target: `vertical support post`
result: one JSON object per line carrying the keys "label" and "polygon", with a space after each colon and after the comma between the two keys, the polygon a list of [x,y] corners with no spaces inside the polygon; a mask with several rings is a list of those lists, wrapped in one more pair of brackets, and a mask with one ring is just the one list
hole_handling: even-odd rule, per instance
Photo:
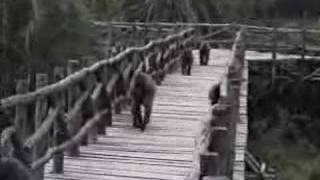
{"label": "vertical support post", "polygon": [[227,101],[230,106],[230,123],[228,127],[225,127],[228,129],[230,142],[229,151],[230,149],[227,168],[227,176],[232,178],[233,167],[233,163],[235,155],[234,153],[236,130],[237,124],[240,120],[239,108],[240,100],[240,92],[242,73],[245,57],[245,44],[244,33],[246,33],[242,30],[237,33],[237,37],[234,44],[233,49],[233,54],[227,77]]}
{"label": "vertical support post", "polygon": [[272,79],[271,81],[273,86],[275,78],[277,69],[276,68],[277,52],[277,28],[275,24],[273,25],[272,38]]}
{"label": "vertical support post", "polygon": [[[82,114],[82,120],[81,126],[83,126],[87,123],[89,119],[93,118],[94,114],[93,106],[93,102],[91,96],[89,96],[85,101],[82,106],[81,108]],[[94,84],[95,81],[91,73],[80,83],[80,89],[82,93],[85,93],[87,91],[92,92],[92,91]],[[88,132],[82,140],[81,145],[87,146],[89,142],[89,133]]]}
{"label": "vertical support post", "polygon": [[207,152],[202,152],[200,155],[200,175],[199,179],[202,180],[203,178],[204,177],[210,175],[215,175],[220,173],[218,173],[219,171],[220,163],[219,158],[219,154],[214,152],[210,152],[206,151]]}
{"label": "vertical support post", "polygon": [[2,0],[4,1],[1,1],[1,7],[0,7],[2,11],[1,15],[2,21],[1,20],[2,24],[1,41],[1,46],[3,47],[2,49],[1,58],[5,60],[7,59],[7,45],[8,41],[7,39],[8,23],[8,17],[7,2],[10,2],[6,0]]}
{"label": "vertical support post", "polygon": [[97,93],[93,93],[95,94],[95,97],[93,99],[94,108],[95,112],[96,113],[107,108],[110,110],[108,113],[102,116],[99,123],[98,124],[97,128],[98,134],[105,135],[106,133],[105,128],[108,126],[112,126],[112,107],[111,100],[110,96],[107,91],[107,87],[108,81],[106,77],[104,77],[105,75],[105,69],[99,69],[96,73],[96,80],[98,84],[101,84],[101,88],[100,86],[98,90],[97,88]]}
{"label": "vertical support post", "polygon": [[[15,127],[18,131],[19,129],[19,133],[17,133],[20,139],[23,141],[30,135],[33,128],[33,126],[32,128],[29,122],[28,124],[28,107],[25,105],[17,105],[15,109],[15,123],[14,121]],[[29,87],[28,80],[18,80],[17,82],[16,89],[16,93],[19,94],[23,94],[28,92]]]}
{"label": "vertical support post", "polygon": [[302,26],[302,49],[301,56],[301,60],[305,60],[306,48],[306,32],[307,34],[306,29],[306,18],[307,14],[305,10],[303,13]]}
{"label": "vertical support post", "polygon": [[[43,97],[38,99],[36,103],[35,116],[35,130],[39,129],[41,126],[47,114],[48,104],[46,98]],[[49,145],[48,143],[49,141],[49,136],[45,136],[45,138],[44,138],[35,145],[34,154],[34,160],[35,160],[43,156],[47,149]],[[40,73],[36,75],[36,89],[42,88],[43,87],[48,84],[48,74]],[[35,173],[35,175],[36,179],[40,180],[44,179],[44,167],[40,167]]]}
{"label": "vertical support post", "polygon": [[219,160],[219,166],[217,167],[216,174],[207,174],[210,175],[226,175],[227,173],[227,169],[226,169],[228,161],[228,132],[226,127],[222,126],[216,126],[211,128],[213,128],[213,131],[210,138],[211,140],[210,144],[209,145],[209,151],[214,152],[215,152],[220,155],[219,156],[218,158]]}
{"label": "vertical support post", "polygon": [[106,49],[107,55],[105,56],[110,57],[112,56],[112,36],[113,32],[112,28],[112,24],[111,21],[108,25],[108,44],[107,51]]}
{"label": "vertical support post", "polygon": [[[76,117],[74,117],[67,122],[68,130],[71,137],[73,137],[77,133],[79,129],[79,125],[82,120],[81,113],[77,113]],[[80,91],[78,87],[70,87],[68,90],[68,111],[70,112],[73,108],[77,99],[80,95]],[[80,64],[79,60],[69,60],[68,62],[68,66],[67,70],[68,74],[69,75],[75,72],[80,69]],[[80,152],[79,148],[79,144],[75,144],[75,145],[69,148],[68,151],[69,155],[72,156],[79,156]]]}
{"label": "vertical support post", "polygon": [[[56,94],[55,98],[56,106],[60,106],[59,113],[57,117],[58,118],[54,123],[54,136],[53,134],[54,141],[53,139],[54,146],[58,146],[63,143],[65,135],[65,128],[67,127],[63,127],[64,125],[64,120],[63,115],[64,117],[64,111],[63,111],[65,104],[65,93],[61,92],[60,92]],[[64,167],[64,158],[63,151],[59,153],[55,154],[53,158],[53,168],[52,172],[55,173],[59,173],[59,174],[63,173]],[[54,82],[57,82],[61,80],[64,76],[64,71],[63,67],[56,67],[54,70]]]}

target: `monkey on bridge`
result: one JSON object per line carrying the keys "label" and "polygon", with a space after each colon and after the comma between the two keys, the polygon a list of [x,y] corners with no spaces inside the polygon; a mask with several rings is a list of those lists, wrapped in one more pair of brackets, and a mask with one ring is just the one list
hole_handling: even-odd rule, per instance
{"label": "monkey on bridge", "polygon": [[193,58],[192,51],[191,47],[186,47],[183,51],[182,53],[181,66],[182,75],[189,75],[189,76],[191,75],[191,71],[193,62]]}
{"label": "monkey on bridge", "polygon": [[210,48],[208,43],[201,43],[200,50],[199,49],[200,57],[200,65],[208,65],[208,63],[210,55]]}
{"label": "monkey on bridge", "polygon": [[[143,72],[139,72],[134,75],[134,76],[131,82],[129,90],[130,96],[132,100],[131,104],[132,106],[131,113],[132,111],[133,119],[133,126],[139,128],[143,131],[145,130],[147,124],[149,123],[153,105],[154,97],[156,93],[157,88],[156,84],[150,75],[147,74]],[[144,116],[142,117],[141,107],[144,107]]]}
{"label": "monkey on bridge", "polygon": [[221,83],[216,83],[218,84],[215,84],[211,87],[209,91],[208,98],[209,99],[210,103],[212,106],[218,103],[218,102],[220,98],[220,87]]}
{"label": "monkey on bridge", "polygon": [[15,158],[9,158],[1,157],[0,160],[0,179],[3,180],[33,180],[32,174],[30,169],[29,169],[22,163],[17,159]]}
{"label": "monkey on bridge", "polygon": [[22,141],[19,137],[15,129],[11,127],[6,127],[1,134],[0,155],[0,179],[3,180],[32,180],[31,167],[30,169],[31,161],[31,150],[28,148],[23,146]]}

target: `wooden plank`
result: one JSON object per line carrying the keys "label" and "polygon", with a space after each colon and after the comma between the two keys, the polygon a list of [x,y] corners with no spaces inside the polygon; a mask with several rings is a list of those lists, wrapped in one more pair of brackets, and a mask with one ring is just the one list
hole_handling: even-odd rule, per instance
{"label": "wooden plank", "polygon": [[106,135],[99,135],[97,142],[86,147],[80,147],[81,155],[78,157],[71,157],[65,154],[65,170],[63,175],[51,174],[50,171],[53,162],[47,163],[45,179],[50,180],[58,179],[65,180],[136,180],[140,179],[153,180],[176,180],[185,179],[191,171],[193,164],[194,141],[200,125],[200,121],[208,116],[210,109],[207,96],[211,85],[217,82],[224,73],[224,65],[229,56],[218,54],[211,54],[209,66],[197,66],[199,62],[197,52],[194,52],[195,62],[192,71],[192,76],[182,76],[180,72],[171,74],[167,76],[162,86],[159,86],[150,123],[143,133],[139,130],[132,127],[132,118],[129,109],[125,110],[120,114],[114,116],[113,126],[106,129]]}

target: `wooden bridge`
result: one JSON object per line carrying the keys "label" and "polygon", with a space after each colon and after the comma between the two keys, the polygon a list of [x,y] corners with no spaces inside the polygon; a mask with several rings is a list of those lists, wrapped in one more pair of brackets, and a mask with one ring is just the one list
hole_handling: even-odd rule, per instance
{"label": "wooden bridge", "polygon": [[[23,143],[23,150],[29,152],[31,157],[30,167],[36,179],[97,180],[133,180],[137,179],[156,180],[205,179],[209,180],[228,179],[241,180],[245,179],[245,158],[247,134],[247,97],[248,63],[245,56],[247,38],[249,30],[257,32],[257,27],[225,25],[194,24],[190,30],[190,24],[179,24],[174,29],[171,24],[156,24],[117,23],[111,24],[95,23],[100,26],[127,28],[133,26],[136,30],[142,27],[149,30],[170,33],[164,38],[152,41],[143,46],[129,48],[107,59],[92,63],[87,63],[81,68],[79,60],[69,60],[67,71],[68,76],[64,77],[64,71],[62,67],[55,68],[51,85],[47,74],[37,74],[37,91],[28,92],[28,80],[18,80],[17,95],[1,99],[1,109],[10,109],[15,108],[15,116],[12,121],[12,125],[2,132],[1,149],[10,149],[10,136],[16,133]],[[143,133],[132,127],[132,118],[128,107],[123,110],[121,114],[114,113],[115,109],[129,98],[128,93],[122,94],[117,93],[122,78],[124,89],[128,89],[133,74],[140,71],[144,71],[157,78],[166,74],[165,79],[158,88],[151,122]],[[182,76],[178,69],[183,48],[192,46],[196,49],[196,42],[200,39],[209,39],[225,31],[231,40],[218,40],[219,45],[222,41],[227,44],[225,48],[232,46],[231,50],[211,50],[210,62],[209,66],[200,66],[198,51],[194,51],[194,63],[191,76]],[[212,85],[220,83],[221,93],[219,103],[211,107],[208,100],[208,92]],[[210,27],[219,29],[202,36],[199,27]],[[27,115],[31,108],[35,108],[34,121]],[[14,157],[14,153],[5,150],[1,156]],[[273,59],[277,58],[276,48],[272,48],[273,52]],[[265,31],[275,32],[273,29],[261,28]],[[305,57],[306,51],[302,51],[302,56]],[[148,26],[156,26],[154,30]],[[214,44],[214,39],[209,41]],[[91,115],[88,109],[92,110]],[[111,38],[110,31],[108,37]]]}

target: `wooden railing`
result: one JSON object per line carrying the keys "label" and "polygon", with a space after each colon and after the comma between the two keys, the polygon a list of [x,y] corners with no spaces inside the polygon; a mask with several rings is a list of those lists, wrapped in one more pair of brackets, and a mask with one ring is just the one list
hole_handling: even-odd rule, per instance
{"label": "wooden railing", "polygon": [[[190,27],[194,28],[199,31],[204,28],[209,29],[210,33],[203,36],[199,36],[198,40],[206,41],[213,45],[224,45],[224,47],[228,47],[232,46],[233,42],[233,38],[227,39],[217,39],[218,35],[227,32],[234,33],[242,28],[246,28],[248,33],[248,38],[247,50],[253,50],[271,52],[275,53],[276,52],[284,53],[297,54],[301,55],[301,58],[304,59],[306,55],[320,55],[320,41],[318,41],[320,33],[320,29],[308,29],[302,25],[301,28],[292,28],[273,26],[275,27],[259,26],[249,25],[245,24],[229,23],[220,24],[200,23],[185,23],[179,22],[175,23],[159,22],[148,23],[140,22],[102,22],[92,21],[96,25],[104,26],[125,27],[138,27],[141,29],[151,29],[156,28],[153,30],[160,29],[170,31],[174,31],[174,28],[180,27],[181,28]],[[302,39],[299,41],[296,39]]]}
{"label": "wooden railing", "polygon": [[[49,75],[44,73],[36,76],[36,84],[37,90],[28,93],[29,83],[27,80],[19,80],[17,84],[17,94],[0,100],[0,110],[15,108],[15,114],[13,126],[6,128],[3,132],[1,138],[1,155],[14,156],[9,152],[12,136],[18,136],[22,141],[22,151],[29,152],[32,159],[29,165],[32,170],[34,170],[37,179],[43,179],[44,166],[49,160],[53,158],[53,173],[63,173],[64,159],[63,153],[66,151],[70,156],[80,156],[79,144],[85,145],[97,141],[97,134],[104,134],[106,126],[112,126],[112,110],[121,103],[129,98],[127,90],[134,74],[140,71],[144,71],[151,74],[156,79],[158,79],[171,71],[179,61],[183,47],[192,45],[194,29],[188,29],[176,34],[170,35],[165,38],[153,41],[142,47],[135,47],[129,48],[109,59],[102,60],[88,67],[81,67],[79,60],[69,60],[67,70],[67,76],[65,77],[65,70],[62,66],[54,68],[53,81],[55,82],[49,85]],[[124,92],[116,92],[120,89],[124,90]]]}
{"label": "wooden railing", "polygon": [[237,33],[232,50],[232,54],[230,60],[226,65],[226,71],[220,83],[221,92],[221,96],[218,103],[212,107],[210,118],[202,121],[201,126],[200,133],[196,140],[196,143],[194,159],[194,166],[193,171],[188,179],[193,180],[209,179],[217,176],[232,177],[234,152],[234,147],[236,123],[239,122],[240,117],[239,112],[240,89],[242,78],[245,54],[245,36],[246,30],[242,29]]}

